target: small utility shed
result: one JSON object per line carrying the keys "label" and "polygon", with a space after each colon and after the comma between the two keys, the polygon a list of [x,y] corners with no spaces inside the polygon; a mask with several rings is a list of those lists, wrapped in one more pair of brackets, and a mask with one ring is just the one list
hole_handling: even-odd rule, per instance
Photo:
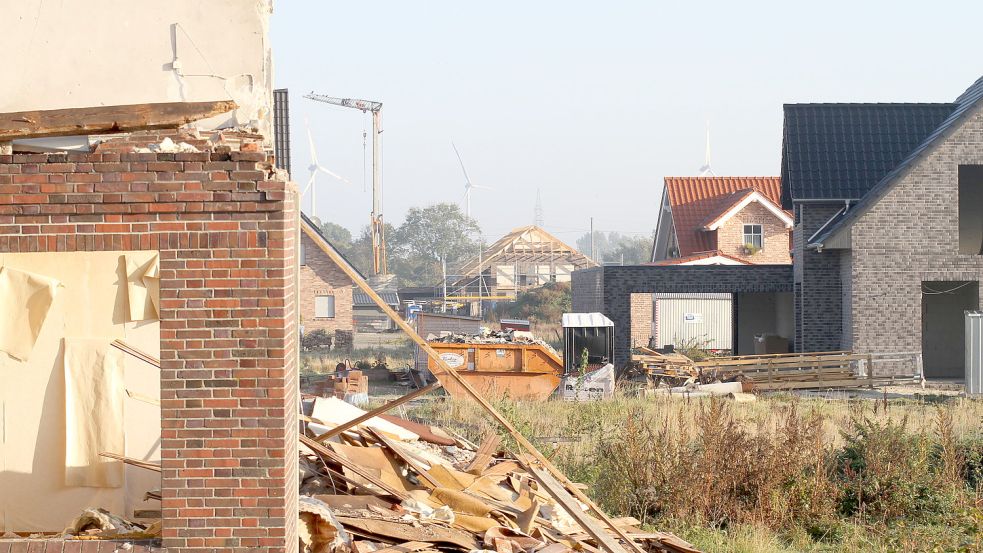
{"label": "small utility shed", "polygon": [[785,106],[785,134],[783,142],[783,200],[794,209],[796,220],[795,244],[796,342],[804,350],[850,349],[861,352],[922,352],[926,377],[961,377],[964,358],[963,311],[979,309],[983,259],[983,78],[949,104],[810,104]]}
{"label": "small utility shed", "polygon": [[610,362],[613,357],[614,347],[614,324],[611,320],[600,313],[563,313],[562,318],[562,324],[564,335],[564,374],[576,374],[579,370],[579,366],[585,349],[587,353],[587,370],[592,370]]}

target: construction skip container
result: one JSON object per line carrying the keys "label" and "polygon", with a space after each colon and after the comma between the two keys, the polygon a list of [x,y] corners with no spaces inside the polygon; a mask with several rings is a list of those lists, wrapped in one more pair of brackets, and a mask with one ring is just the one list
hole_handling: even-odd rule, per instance
{"label": "construction skip container", "polygon": [[965,361],[965,386],[968,395],[983,395],[983,312],[977,311],[965,311],[965,342],[966,346]]}

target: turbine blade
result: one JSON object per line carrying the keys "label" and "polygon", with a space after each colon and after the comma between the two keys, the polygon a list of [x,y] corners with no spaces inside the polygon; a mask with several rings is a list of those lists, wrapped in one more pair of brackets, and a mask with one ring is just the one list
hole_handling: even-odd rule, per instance
{"label": "turbine blade", "polygon": [[482,185],[473,185],[472,183],[471,187],[474,188],[488,190],[494,190],[494,188]]}
{"label": "turbine blade", "polygon": [[312,171],[308,182],[301,195],[302,196],[306,195],[307,193],[311,188],[315,181],[316,172]]}
{"label": "turbine blade", "polygon": [[347,179],[335,173],[320,165],[317,165],[317,169],[332,177],[333,177],[347,184],[352,185],[352,183]]}
{"label": "turbine blade", "polygon": [[471,185],[471,182],[460,154],[454,143],[452,141],[452,146],[458,159],[466,180],[467,185]]}

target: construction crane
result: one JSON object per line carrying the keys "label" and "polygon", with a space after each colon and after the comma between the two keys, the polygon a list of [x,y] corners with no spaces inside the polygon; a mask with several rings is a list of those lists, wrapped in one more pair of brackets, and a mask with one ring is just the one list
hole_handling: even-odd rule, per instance
{"label": "construction crane", "polygon": [[334,97],[312,93],[303,97],[316,101],[339,106],[357,109],[363,112],[372,114],[372,195],[373,201],[370,222],[373,256],[373,275],[387,275],[387,268],[385,246],[385,236],[382,211],[381,155],[381,120],[382,102]]}

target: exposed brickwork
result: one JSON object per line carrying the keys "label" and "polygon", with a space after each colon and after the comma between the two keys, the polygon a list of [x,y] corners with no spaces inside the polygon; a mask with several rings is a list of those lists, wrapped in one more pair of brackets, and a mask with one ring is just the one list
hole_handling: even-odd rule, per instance
{"label": "exposed brickwork", "polygon": [[0,155],[0,252],[40,252],[160,250],[162,467],[163,546],[172,551],[296,551],[297,392],[295,276],[297,218],[293,186],[269,179],[265,153],[225,153],[132,154],[120,153]]}
{"label": "exposed brickwork", "polygon": [[[332,335],[338,330],[352,332],[354,327],[352,310],[353,300],[353,282],[327,255],[318,245],[305,234],[302,233],[301,242],[305,252],[305,264],[300,267],[299,277],[300,283],[300,313],[305,332],[322,329]],[[335,316],[331,318],[315,318],[315,296],[335,296]]]}
{"label": "exposed brickwork", "polygon": [[668,266],[641,265],[637,266],[606,266],[574,272],[572,282],[572,301],[575,311],[600,311],[615,323],[615,355],[614,360],[616,367],[623,367],[629,359],[632,335],[631,298],[633,294],[676,293],[792,292],[792,267],[787,265],[685,266]]}
{"label": "exposed brickwork", "polygon": [[[786,228],[783,222],[759,202],[752,202],[716,230],[718,249],[723,253],[734,256],[755,264],[791,264],[789,235],[791,231]],[[752,255],[747,254],[744,247],[745,243],[743,231],[746,224],[762,224],[763,242],[763,249]]]}
{"label": "exposed brickwork", "polygon": [[[977,107],[975,112],[949,136],[914,165],[880,201],[858,219],[852,228],[852,249],[842,253],[850,257],[852,286],[844,292],[849,294],[851,308],[845,341],[861,352],[921,351],[922,343],[921,308],[921,282],[926,281],[983,281],[983,256],[958,254],[958,166],[963,165],[983,165],[983,115]],[[840,252],[827,251],[820,255],[835,256]]]}
{"label": "exposed brickwork", "polygon": [[654,303],[653,294],[647,293],[633,293],[630,297],[630,307],[631,317],[630,330],[631,336],[630,347],[647,346],[649,338],[653,336],[653,323]]}

